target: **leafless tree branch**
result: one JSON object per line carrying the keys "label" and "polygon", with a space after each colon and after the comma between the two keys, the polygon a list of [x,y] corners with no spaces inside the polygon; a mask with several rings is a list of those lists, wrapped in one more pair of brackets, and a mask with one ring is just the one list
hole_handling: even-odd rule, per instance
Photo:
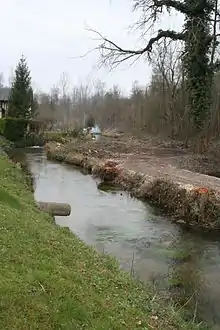
{"label": "leafless tree branch", "polygon": [[137,56],[140,56],[144,54],[149,54],[152,50],[153,44],[163,38],[169,38],[173,40],[184,40],[185,34],[180,32],[180,33],[173,31],[168,30],[162,31],[164,30],[159,30],[156,36],[151,38],[150,39],[145,47],[137,50],[133,49],[129,49],[123,48],[118,45],[114,42],[104,36],[99,32],[90,28],[89,31],[99,36],[101,43],[96,49],[99,49],[101,57],[102,64],[110,66],[116,66],[125,61]]}
{"label": "leafless tree branch", "polygon": [[188,10],[187,11],[187,7],[183,2],[176,0],[134,0],[135,4],[134,5],[134,10],[136,10],[140,9],[144,11],[146,11],[146,9],[157,10],[157,12],[162,11],[163,7],[170,8],[172,8],[184,14],[187,14]]}
{"label": "leafless tree branch", "polygon": [[154,24],[157,20],[161,14],[163,14],[164,10],[165,10],[170,13],[170,9],[174,9],[178,11],[186,14],[187,12],[187,8],[183,2],[175,0],[133,0],[134,2],[133,10],[135,11],[139,11],[141,12],[140,19],[130,27],[135,30],[142,30],[141,38],[142,36],[142,38],[153,28]]}

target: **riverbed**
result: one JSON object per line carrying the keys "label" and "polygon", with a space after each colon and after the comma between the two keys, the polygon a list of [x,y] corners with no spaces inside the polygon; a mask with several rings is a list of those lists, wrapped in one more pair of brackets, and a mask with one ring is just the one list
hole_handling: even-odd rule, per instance
{"label": "riverbed", "polygon": [[220,300],[220,238],[216,235],[190,231],[182,228],[160,213],[149,205],[131,197],[127,193],[104,186],[99,186],[100,181],[72,166],[67,165],[47,160],[44,150],[40,148],[31,148],[24,151],[18,150],[14,154],[14,158],[23,163],[27,164],[34,177],[35,198],[40,201],[49,201],[69,203],[73,209],[70,217],[56,217],[56,224],[67,227],[88,244],[93,245],[97,250],[111,254],[119,260],[120,266],[133,276],[145,282],[151,282],[161,294],[167,296],[176,303],[188,310],[189,316],[207,321],[211,324],[215,324],[216,329],[220,329],[220,315],[218,311]]}

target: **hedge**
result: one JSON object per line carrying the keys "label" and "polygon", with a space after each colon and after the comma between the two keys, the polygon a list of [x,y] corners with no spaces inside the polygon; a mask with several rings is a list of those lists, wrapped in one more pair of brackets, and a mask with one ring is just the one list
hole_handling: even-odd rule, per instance
{"label": "hedge", "polygon": [[25,119],[21,119],[15,118],[5,117],[7,118],[0,118],[0,134],[10,141],[17,141],[22,140],[26,132],[28,123],[29,121]]}

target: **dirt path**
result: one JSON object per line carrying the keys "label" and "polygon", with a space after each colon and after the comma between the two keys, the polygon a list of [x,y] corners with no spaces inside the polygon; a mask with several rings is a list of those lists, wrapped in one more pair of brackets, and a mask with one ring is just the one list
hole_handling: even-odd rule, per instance
{"label": "dirt path", "polygon": [[169,163],[168,159],[164,160],[160,158],[145,156],[143,154],[138,157],[135,155],[130,155],[125,159],[121,161],[121,164],[124,168],[144,173],[152,177],[163,178],[169,179],[173,182],[184,185],[191,185],[195,187],[206,187],[211,188],[220,192],[220,178],[215,178],[217,177],[210,176],[196,172],[193,172],[189,170],[177,168]]}
{"label": "dirt path", "polygon": [[164,177],[175,183],[178,183],[184,185],[190,185],[194,187],[208,187],[220,192],[220,178],[204,174],[216,173],[220,175],[220,156],[209,153],[205,155],[195,155],[190,150],[172,142],[162,142],[152,138],[138,139],[122,137],[118,139],[108,138],[102,138],[98,141],[85,141],[74,143],[70,143],[69,150],[91,156],[97,157],[102,160],[111,158],[119,161],[119,162],[124,168],[144,173],[152,177]]}

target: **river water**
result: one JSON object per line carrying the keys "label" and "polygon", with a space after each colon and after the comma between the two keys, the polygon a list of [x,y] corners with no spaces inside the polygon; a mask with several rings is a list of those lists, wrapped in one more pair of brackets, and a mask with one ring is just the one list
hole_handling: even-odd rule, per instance
{"label": "river water", "polygon": [[47,160],[43,149],[31,148],[24,151],[17,151],[13,156],[16,160],[27,164],[34,177],[35,185],[35,199],[43,201],[65,202],[71,204],[72,212],[69,217],[56,217],[56,224],[68,227],[83,240],[100,251],[104,251],[114,256],[119,260],[121,267],[143,281],[151,281],[161,293],[169,296],[174,302],[178,303],[188,311],[188,317],[192,317],[207,321],[210,324],[215,325],[215,329],[220,329],[220,314],[219,310],[220,296],[220,237],[216,235],[197,233],[183,229],[172,222],[147,204],[132,198],[126,193],[105,187],[98,189],[99,181],[86,174],[74,167]]}

